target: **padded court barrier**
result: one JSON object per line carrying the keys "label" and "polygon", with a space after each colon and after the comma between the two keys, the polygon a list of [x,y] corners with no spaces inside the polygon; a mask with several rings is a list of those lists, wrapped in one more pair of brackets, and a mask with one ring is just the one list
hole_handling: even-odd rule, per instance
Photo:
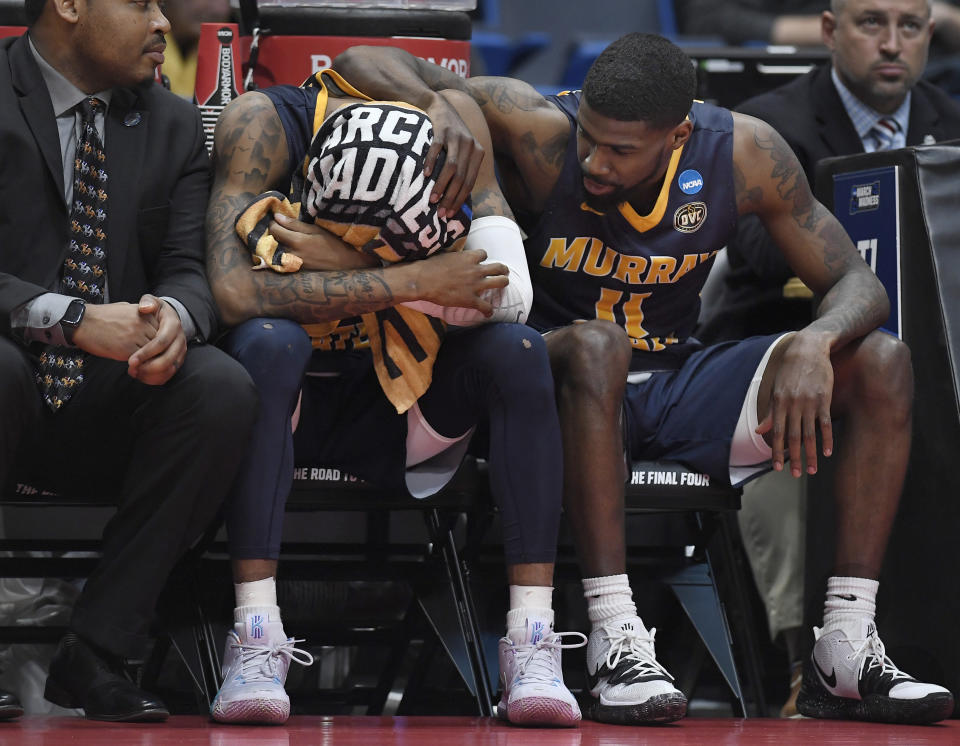
{"label": "padded court barrier", "polygon": [[240,23],[205,23],[201,26],[194,100],[200,108],[208,150],[212,151],[214,128],[221,112],[240,92],[277,84],[299,85],[320,69],[330,67],[334,58],[350,46],[363,44],[396,46],[441,65],[463,76],[469,75],[471,18],[464,12],[276,5],[258,6],[256,0],[240,0]]}
{"label": "padded court barrier", "polygon": [[0,0],[0,39],[10,36],[20,36],[26,29],[26,19],[23,0]]}
{"label": "padded court barrier", "polygon": [[370,8],[345,8],[306,6],[257,5],[253,0],[241,4],[241,26],[245,68],[244,79],[256,87],[277,84],[298,85],[319,69],[330,66],[336,55],[353,45],[365,44],[397,46],[432,61],[464,76],[468,75],[471,22],[467,13],[456,11],[413,10]]}
{"label": "padded court barrier", "polygon": [[[816,197],[834,210],[858,248],[886,286],[893,310],[886,326],[911,347],[915,382],[913,439],[905,485],[881,577],[878,604],[878,628],[892,660],[918,679],[944,685],[956,694],[960,691],[960,637],[955,633],[960,607],[955,579],[960,573],[960,558],[956,550],[960,516],[960,473],[955,467],[960,449],[960,205],[957,176],[960,171],[960,141],[824,160],[817,166]],[[834,541],[832,519],[833,494],[829,474],[822,474],[809,481],[806,594],[809,622],[819,624],[824,588]]]}
{"label": "padded court barrier", "polygon": [[26,27],[26,17],[24,5],[24,0],[0,0],[0,26]]}

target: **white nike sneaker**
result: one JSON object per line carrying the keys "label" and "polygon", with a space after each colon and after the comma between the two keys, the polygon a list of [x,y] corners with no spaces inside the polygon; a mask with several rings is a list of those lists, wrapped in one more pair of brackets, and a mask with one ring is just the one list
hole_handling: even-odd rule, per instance
{"label": "white nike sneaker", "polygon": [[648,632],[638,616],[601,625],[591,631],[586,654],[591,701],[586,710],[586,717],[601,722],[619,724],[663,723],[678,720],[686,714],[687,699],[673,684],[674,679],[656,659],[654,645],[655,627]]}
{"label": "white nike sneaker", "polygon": [[211,707],[211,715],[214,720],[225,723],[245,723],[282,724],[289,718],[290,702],[284,686],[291,660],[307,666],[313,663],[313,656],[308,652],[295,647],[295,643],[304,641],[286,637],[281,622],[268,621],[265,615],[251,615],[242,623],[236,623],[227,636],[223,667],[223,683]]}
{"label": "white nike sneaker", "polygon": [[816,642],[810,658],[806,661],[802,686],[797,699],[797,710],[808,717],[914,724],[934,723],[949,717],[953,711],[954,703],[952,693],[940,686],[919,682],[899,669],[886,654],[873,621],[863,620],[857,637],[850,638],[840,628],[827,631],[814,627]]}
{"label": "white nike sneaker", "polygon": [[[517,725],[571,727],[581,721],[581,712],[576,700],[563,681],[561,654],[562,648],[577,648],[586,644],[586,636],[578,632],[555,633],[540,622],[528,622],[525,642],[519,645],[508,637],[500,638],[499,647],[500,678],[503,691],[496,710],[499,717]],[[561,638],[572,635],[582,639],[577,644],[561,644]]]}

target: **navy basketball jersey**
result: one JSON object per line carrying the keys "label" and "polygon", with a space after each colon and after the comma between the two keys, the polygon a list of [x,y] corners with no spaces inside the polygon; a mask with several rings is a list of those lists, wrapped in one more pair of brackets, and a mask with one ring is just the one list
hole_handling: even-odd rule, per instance
{"label": "navy basketball jersey", "polygon": [[642,217],[626,201],[602,214],[586,206],[576,142],[576,117],[581,95],[578,91],[549,97],[570,119],[570,135],[561,174],[538,221],[529,228],[525,246],[534,287],[534,304],[528,323],[542,331],[593,318],[610,320],[626,329],[634,349],[633,370],[664,370],[676,368],[700,344],[691,337],[700,310],[700,292],[716,254],[736,228],[737,212],[732,169],[733,119],[729,110],[695,102],[689,116],[694,132],[682,148],[673,152],[658,199],[650,214]]}

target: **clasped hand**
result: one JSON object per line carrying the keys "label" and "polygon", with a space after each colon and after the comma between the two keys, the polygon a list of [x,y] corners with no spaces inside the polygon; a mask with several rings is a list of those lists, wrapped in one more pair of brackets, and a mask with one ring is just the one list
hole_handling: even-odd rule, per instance
{"label": "clasped hand", "polygon": [[74,344],[90,354],[119,361],[127,360],[129,376],[149,385],[161,385],[170,379],[183,364],[187,346],[179,316],[173,307],[153,295],[145,294],[136,305],[124,302],[87,305],[84,318],[74,334]]}

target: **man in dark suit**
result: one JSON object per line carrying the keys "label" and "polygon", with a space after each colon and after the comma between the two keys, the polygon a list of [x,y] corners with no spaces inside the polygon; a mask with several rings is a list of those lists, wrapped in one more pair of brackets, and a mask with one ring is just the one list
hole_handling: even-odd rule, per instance
{"label": "man in dark suit", "polygon": [[[960,138],[960,105],[936,87],[922,79],[934,25],[928,0],[886,0],[878,3],[865,0],[834,1],[821,19],[823,41],[832,52],[832,63],[812,71],[783,86],[742,103],[736,110],[766,120],[782,135],[796,155],[812,185],[817,163],[824,158]],[[748,485],[739,517],[747,551],[767,607],[772,636],[782,634],[796,674],[791,676],[792,695],[781,714],[795,716],[794,699],[801,683],[799,674],[806,638],[801,627],[803,608],[803,484],[785,479],[783,474],[771,473]],[[760,221],[752,215],[739,220],[736,238],[727,245],[728,268],[712,307],[704,307],[698,337],[709,343],[804,327],[814,315],[810,293],[796,278]]]}
{"label": "man in dark suit", "polygon": [[108,494],[117,498],[118,510],[103,534],[102,558],[84,588],[50,668],[45,697],[64,707],[83,707],[88,717],[117,721],[166,719],[166,706],[122,675],[123,659],[143,657],[156,600],[173,565],[213,518],[243,455],[257,398],[246,371],[218,349],[202,344],[215,329],[216,311],[204,272],[203,221],[209,186],[209,167],[199,115],[190,105],[151,82],[170,26],[154,0],[26,0],[29,33],[0,42],[0,360],[0,483],[24,477],[65,494]]}
{"label": "man in dark suit", "polygon": [[[881,118],[891,117],[899,131],[887,147],[929,144],[960,137],[960,105],[939,89],[920,78],[925,67],[933,27],[928,0],[888,0],[880,5],[888,9],[879,11],[863,0],[834,1],[832,10],[822,13],[823,41],[832,51],[832,64],[814,70],[781,87],[743,102],[736,110],[767,121],[786,139],[813,185],[816,165],[823,158],[878,150],[871,128]],[[731,268],[717,317],[710,317],[708,337],[722,339],[765,333],[770,329],[796,328],[810,320],[809,303],[785,312],[774,307],[783,300],[783,287],[792,274],[757,218],[740,220],[737,238],[727,246]],[[757,307],[758,301],[770,304],[761,311]]]}

